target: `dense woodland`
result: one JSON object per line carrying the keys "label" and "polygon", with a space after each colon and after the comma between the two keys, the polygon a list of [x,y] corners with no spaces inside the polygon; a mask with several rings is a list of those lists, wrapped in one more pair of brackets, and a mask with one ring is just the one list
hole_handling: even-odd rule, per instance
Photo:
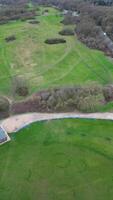
{"label": "dense woodland", "polygon": [[[77,25],[75,30],[77,34],[79,39],[83,42],[89,47],[98,49],[102,50],[107,53],[105,54],[112,56],[113,58],[113,25],[112,27],[113,21],[113,14],[112,16],[113,11],[112,0],[106,1],[104,0],[105,4],[100,0],[85,1],[65,0],[32,0],[32,1],[32,3],[36,3],[45,5],[49,5],[56,6],[56,7],[61,10],[65,10],[64,9],[77,11],[80,15],[78,17],[74,16],[72,16],[71,11],[67,14],[62,22],[65,24],[73,24]],[[11,0],[0,0],[1,5],[2,3],[2,8],[0,14],[0,24],[6,23],[10,20],[15,20],[19,19],[24,20],[28,19],[32,19],[36,16],[35,10],[29,10],[28,7],[28,3],[31,2],[31,1],[25,0],[15,0],[17,1]]]}
{"label": "dense woodland", "polygon": [[2,24],[6,23],[11,20],[15,20],[22,19],[20,20],[32,19],[34,18],[36,14],[34,10],[30,10],[30,12],[26,7],[26,5],[17,6],[16,4],[16,6],[12,6],[4,7],[5,8],[1,9],[0,14],[0,24]]}

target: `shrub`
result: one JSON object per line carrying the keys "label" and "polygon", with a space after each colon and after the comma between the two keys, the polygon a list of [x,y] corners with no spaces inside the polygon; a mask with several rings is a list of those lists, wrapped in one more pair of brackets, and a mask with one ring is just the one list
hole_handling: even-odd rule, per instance
{"label": "shrub", "polygon": [[45,9],[44,12],[48,13],[50,11],[47,9]]}
{"label": "shrub", "polygon": [[36,20],[33,20],[28,22],[31,24],[39,24],[40,22]]}
{"label": "shrub", "polygon": [[64,29],[58,33],[61,35],[70,36],[70,35],[74,35],[74,30],[70,29]]}
{"label": "shrub", "polygon": [[54,39],[49,39],[45,40],[45,43],[48,44],[55,44],[66,43],[66,40],[62,38],[52,38]]}
{"label": "shrub", "polygon": [[0,119],[5,118],[3,117],[8,117],[9,115],[10,108],[10,104],[8,100],[4,97],[0,96]]}
{"label": "shrub", "polygon": [[71,25],[76,24],[77,18],[71,15],[66,15],[62,21],[60,22],[64,24],[64,25],[68,25],[73,24]]}
{"label": "shrub", "polygon": [[9,110],[9,105],[10,105],[8,100],[4,97],[0,96],[0,112],[7,111]]}
{"label": "shrub", "polygon": [[6,42],[10,42],[16,40],[16,38],[13,34],[12,36],[10,36],[6,38],[5,37]]}
{"label": "shrub", "polygon": [[84,98],[81,97],[79,100],[78,104],[77,105],[78,110],[82,111],[83,112],[94,112],[98,111],[99,107],[103,104],[101,104],[101,100],[102,100],[100,96],[96,96],[90,95]]}
{"label": "shrub", "polygon": [[48,100],[47,102],[47,106],[52,109],[54,109],[55,105],[56,107],[57,102],[56,97],[55,99],[54,95],[51,95]]}
{"label": "shrub", "polygon": [[31,20],[35,20],[35,16],[23,16],[21,19],[21,21]]}
{"label": "shrub", "polygon": [[29,92],[28,86],[24,77],[22,77],[16,76],[18,77],[14,77],[12,82],[13,90],[13,94],[15,95],[16,94],[20,96],[26,96],[30,93]]}
{"label": "shrub", "polygon": [[106,101],[108,102],[113,101],[113,85],[107,85],[109,86],[105,86],[103,89],[103,93]]}
{"label": "shrub", "polygon": [[103,95],[103,90],[102,86],[94,82],[95,83],[91,83],[91,84],[84,87],[83,88],[84,93],[86,94],[95,95],[96,96],[97,95],[101,95],[99,94]]}

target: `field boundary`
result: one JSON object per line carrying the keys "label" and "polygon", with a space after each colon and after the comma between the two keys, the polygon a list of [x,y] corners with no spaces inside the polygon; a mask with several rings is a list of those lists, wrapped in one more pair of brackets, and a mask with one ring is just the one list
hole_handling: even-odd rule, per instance
{"label": "field boundary", "polygon": [[17,132],[22,129],[31,124],[35,122],[42,121],[54,120],[61,119],[86,119],[103,120],[113,120],[113,113],[107,113],[109,112],[103,113],[91,113],[87,114],[81,113],[76,113],[72,112],[74,113],[32,113],[16,115],[8,118],[1,121],[0,125],[4,128],[7,133],[10,133]]}

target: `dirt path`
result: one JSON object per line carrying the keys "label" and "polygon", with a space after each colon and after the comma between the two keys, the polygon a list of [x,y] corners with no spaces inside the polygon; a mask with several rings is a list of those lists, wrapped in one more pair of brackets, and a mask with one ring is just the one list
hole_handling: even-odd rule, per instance
{"label": "dirt path", "polygon": [[59,119],[72,118],[91,119],[100,119],[109,120],[113,120],[113,113],[92,113],[88,114],[78,113],[46,113],[30,113],[26,114],[16,115],[9,118],[5,119],[1,121],[1,124],[5,129],[8,133],[16,132],[29,124],[33,123],[34,122],[48,120]]}

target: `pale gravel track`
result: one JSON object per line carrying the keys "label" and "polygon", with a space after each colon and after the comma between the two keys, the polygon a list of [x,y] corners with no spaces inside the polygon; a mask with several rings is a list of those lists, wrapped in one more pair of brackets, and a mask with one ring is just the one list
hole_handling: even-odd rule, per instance
{"label": "pale gravel track", "polygon": [[13,116],[8,118],[1,121],[1,124],[7,132],[8,133],[16,132],[30,124],[34,122],[49,120],[60,119],[64,119],[68,118],[68,119],[72,118],[77,119],[77,118],[82,119],[92,119],[109,120],[113,120],[113,113],[89,113],[91,114],[77,113],[74,112],[70,113],[30,113],[18,115]]}

